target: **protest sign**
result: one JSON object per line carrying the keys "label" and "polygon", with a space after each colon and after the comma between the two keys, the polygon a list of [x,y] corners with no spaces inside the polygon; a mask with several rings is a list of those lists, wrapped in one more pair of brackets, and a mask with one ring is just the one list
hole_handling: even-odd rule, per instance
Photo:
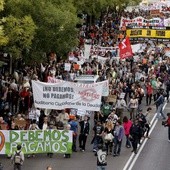
{"label": "protest sign", "polygon": [[64,70],[66,71],[70,71],[71,67],[71,64],[69,63],[65,63],[64,66]]}
{"label": "protest sign", "polygon": [[166,29],[167,28],[163,29],[147,29],[135,28],[133,29],[127,29],[126,32],[127,36],[135,38],[141,37],[146,38],[156,38],[169,39],[170,37],[170,30]]}
{"label": "protest sign", "polygon": [[160,18],[156,17],[158,18],[147,19],[142,17],[137,17],[132,19],[128,18],[121,17],[120,27],[127,26],[125,27],[129,27],[142,26],[140,27],[145,26],[149,26],[160,27],[164,26],[164,19]]}
{"label": "protest sign", "polygon": [[3,130],[7,130],[8,128],[8,124],[6,123],[0,123],[0,129]]}
{"label": "protest sign", "polygon": [[124,99],[125,95],[125,93],[121,93],[119,97],[119,98]]}
{"label": "protest sign", "polygon": [[102,92],[103,88],[103,83],[85,84],[76,83],[65,81],[59,81],[56,83],[45,83],[36,81],[32,81],[33,94],[35,107],[38,108],[52,109],[56,109],[61,110],[67,108],[72,108],[88,110],[95,111],[99,111],[100,109]]}
{"label": "protest sign", "polygon": [[18,144],[21,144],[22,148],[22,151],[27,154],[38,153],[71,153],[72,151],[72,131],[60,130],[11,130],[9,131],[5,130],[1,130],[0,133],[1,142],[0,145],[0,154],[12,154],[16,149]]}
{"label": "protest sign", "polygon": [[170,48],[166,48],[164,49],[165,53],[165,56],[170,57]]}
{"label": "protest sign", "polygon": [[91,46],[90,53],[90,55],[96,55],[101,56],[105,56],[105,55],[107,52],[116,53],[116,51],[117,47],[106,47],[95,45],[93,46]]}
{"label": "protest sign", "polygon": [[142,44],[133,44],[135,45],[131,45],[133,53],[136,53],[140,51],[142,47]]}
{"label": "protest sign", "polygon": [[26,120],[24,119],[18,120],[20,119],[15,118],[14,121],[15,125],[16,125],[20,128],[25,129],[25,128],[27,124]]}
{"label": "protest sign", "polygon": [[107,99],[107,101],[112,103],[116,103],[117,100],[117,96],[115,95],[109,95]]}
{"label": "protest sign", "polygon": [[82,116],[86,115],[86,111],[84,110],[78,109],[77,111],[77,115]]}
{"label": "protest sign", "polygon": [[[102,84],[103,85],[102,96],[108,96],[109,94],[109,84],[108,80],[104,80],[106,81],[99,82],[95,84]],[[48,77],[48,83],[55,83],[62,82],[66,82],[66,81],[59,79],[54,78],[56,77]],[[93,87],[94,87],[94,85],[95,83],[91,84],[88,84],[84,85],[83,83],[83,86],[90,87],[88,88]]]}

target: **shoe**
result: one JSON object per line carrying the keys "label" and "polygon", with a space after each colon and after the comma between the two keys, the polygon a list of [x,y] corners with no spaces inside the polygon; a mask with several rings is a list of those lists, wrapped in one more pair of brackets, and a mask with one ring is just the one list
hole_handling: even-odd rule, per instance
{"label": "shoe", "polygon": [[137,154],[137,150],[135,150],[134,153]]}
{"label": "shoe", "polygon": [[148,136],[144,137],[150,139],[150,137]]}
{"label": "shoe", "polygon": [[30,158],[31,156],[32,155],[27,155],[27,158]]}
{"label": "shoe", "polygon": [[83,152],[86,151],[82,149],[81,151]]}
{"label": "shoe", "polygon": [[93,149],[93,152],[97,152],[97,150],[95,149]]}
{"label": "shoe", "polygon": [[118,155],[114,154],[113,153],[113,157],[116,157]]}
{"label": "shoe", "polygon": [[134,150],[130,151],[133,152],[134,152]]}
{"label": "shoe", "polygon": [[128,148],[131,148],[131,146],[129,145],[125,146]]}

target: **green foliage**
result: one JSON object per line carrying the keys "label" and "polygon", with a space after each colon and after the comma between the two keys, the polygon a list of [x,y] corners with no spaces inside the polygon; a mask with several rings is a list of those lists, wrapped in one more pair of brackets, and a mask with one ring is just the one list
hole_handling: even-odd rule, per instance
{"label": "green foliage", "polygon": [[88,14],[89,15],[94,15],[97,19],[101,13],[101,11],[107,11],[105,10],[109,7],[113,8],[112,7],[119,9],[123,9],[127,7],[128,5],[137,4],[141,1],[139,0],[74,0],[74,3],[77,8],[77,9],[79,13],[83,12]]}
{"label": "green foliage", "polygon": [[20,57],[23,51],[23,50],[28,49],[31,47],[33,38],[34,38],[36,27],[31,17],[30,16],[26,16],[21,18],[15,18],[14,16],[11,16],[7,17],[5,22],[4,25],[4,30],[9,39],[9,41],[5,49],[7,50],[7,52],[12,54],[15,58]]}
{"label": "green foliage", "polygon": [[[52,51],[56,52],[62,55],[66,53],[71,49],[77,44],[77,32],[76,25],[78,22],[77,14],[76,13],[76,9],[73,5],[72,0],[64,0],[66,1],[58,0],[6,0],[5,11],[4,15],[8,16],[10,14],[17,18],[25,17],[24,16],[29,14],[35,24],[37,28],[36,30],[36,34],[33,33],[32,45],[30,50],[26,52],[30,55],[36,55],[35,57],[42,58],[42,54]],[[12,39],[15,39],[15,35],[14,37],[11,36]],[[17,44],[12,44],[15,45]]]}
{"label": "green foliage", "polygon": [[[33,59],[37,60],[42,59],[42,56],[47,53],[53,51],[63,56],[73,48],[77,45],[78,41],[77,36],[78,31],[75,26],[81,21],[77,18],[77,14],[85,13],[94,18],[98,18],[101,16],[102,12],[107,11],[108,7],[116,9],[123,9],[128,5],[133,2],[138,2],[139,0],[79,0],[6,0],[4,6],[4,10],[0,14],[5,18],[4,27],[4,33],[2,25],[0,28],[0,45],[4,45],[8,42],[6,46],[6,52],[10,52],[13,56],[18,57],[22,55],[26,56],[28,61]],[[0,0],[0,10],[3,10],[3,0]]]}
{"label": "green foliage", "polygon": [[4,8],[4,0],[0,0],[0,10],[1,12]]}
{"label": "green foliage", "polygon": [[[8,41],[8,37],[5,35],[3,25],[2,26],[3,19],[0,19],[0,46],[2,46],[6,45]],[[4,0],[0,0],[0,10],[1,12],[4,8]]]}

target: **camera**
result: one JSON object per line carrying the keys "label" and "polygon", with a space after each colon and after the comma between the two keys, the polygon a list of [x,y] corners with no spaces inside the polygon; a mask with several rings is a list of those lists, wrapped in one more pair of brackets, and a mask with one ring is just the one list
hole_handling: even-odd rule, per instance
{"label": "camera", "polygon": [[162,121],[162,126],[166,127],[167,125],[167,121]]}

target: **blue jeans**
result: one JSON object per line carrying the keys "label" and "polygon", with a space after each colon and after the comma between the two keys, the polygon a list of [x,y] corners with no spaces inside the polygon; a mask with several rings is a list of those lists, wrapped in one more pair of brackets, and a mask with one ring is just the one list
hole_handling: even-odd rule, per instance
{"label": "blue jeans", "polygon": [[106,170],[106,166],[97,166],[97,170]]}
{"label": "blue jeans", "polygon": [[129,139],[129,135],[126,135],[126,146],[127,146],[131,147],[131,143]]}
{"label": "blue jeans", "polygon": [[93,145],[93,149],[97,149],[96,150],[98,149],[98,145],[101,144],[102,144],[103,140],[102,142],[102,137],[100,136],[95,136]]}
{"label": "blue jeans", "polygon": [[159,118],[159,114],[161,114],[162,117],[165,118],[165,116],[163,112],[163,108],[164,104],[160,104],[157,108],[157,116],[155,117]]}
{"label": "blue jeans", "polygon": [[115,136],[114,139],[114,145],[113,150],[113,154],[120,154],[122,141],[123,140],[119,141],[117,136]]}

